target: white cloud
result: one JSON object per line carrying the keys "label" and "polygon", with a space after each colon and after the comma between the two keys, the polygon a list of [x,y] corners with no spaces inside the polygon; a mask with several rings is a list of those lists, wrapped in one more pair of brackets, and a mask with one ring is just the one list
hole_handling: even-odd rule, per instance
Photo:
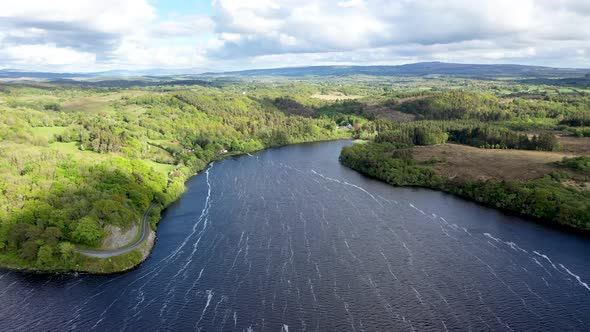
{"label": "white cloud", "polygon": [[343,7],[355,7],[364,6],[365,4],[364,0],[349,0],[347,1],[342,1],[337,3],[338,6]]}
{"label": "white cloud", "polygon": [[17,64],[44,66],[58,66],[56,67],[67,66],[72,64],[83,65],[93,65],[96,61],[94,53],[81,52],[68,48],[60,48],[50,44],[39,44],[37,45],[20,45],[0,50],[0,58],[7,59],[11,62]]}
{"label": "white cloud", "polygon": [[[402,59],[442,59],[478,62],[490,60],[531,62],[558,65],[571,65],[570,58],[575,53],[575,64],[579,66],[590,66],[589,60],[573,49],[569,53],[564,45],[574,45],[574,41],[590,43],[590,3],[586,0],[479,0],[397,0],[356,0],[340,1],[336,0],[284,1],[243,2],[236,0],[217,0],[214,7],[222,14],[217,23],[218,41],[209,50],[209,55],[231,60],[244,57],[268,59],[272,58],[297,59],[298,64],[302,58],[311,59],[310,54],[319,54],[324,56],[313,56],[313,62],[334,59],[333,54],[346,54],[345,59],[357,59],[360,54],[371,56],[370,49],[380,54],[384,49],[391,50],[386,57],[392,63]],[[226,32],[232,32],[232,39],[224,38]],[[301,57],[291,57],[290,54],[306,54]],[[289,36],[289,43],[285,42],[285,36]],[[553,53],[555,58],[545,57]]]}
{"label": "white cloud", "polygon": [[215,24],[214,20],[211,17],[199,15],[201,16],[188,16],[176,17],[174,21],[163,22],[155,25],[152,31],[157,37],[169,37],[192,36],[200,34],[209,33],[213,32]]}
{"label": "white cloud", "polygon": [[[160,66],[191,66],[200,65],[205,61],[197,48],[199,42],[190,39],[203,34],[212,33],[215,23],[211,17],[200,15],[173,16],[169,21],[158,20],[157,11],[148,0],[74,0],[34,1],[28,0],[10,1],[0,0],[0,67],[17,67],[23,69],[86,71],[116,68],[126,68]],[[189,39],[181,42],[175,42],[181,38]]]}
{"label": "white cloud", "polygon": [[140,29],[156,17],[155,9],[147,1],[141,0],[103,0],[99,1],[87,0],[63,0],[41,1],[21,0],[17,1],[3,0],[0,3],[0,17],[23,22],[23,26],[27,24],[33,25],[44,23],[48,24],[53,23],[63,26],[83,26],[88,29],[104,32],[117,33],[130,33]]}
{"label": "white cloud", "polygon": [[212,0],[214,13],[211,17],[200,13],[183,13],[179,15],[157,12],[153,0],[64,0],[44,1],[22,0],[16,1],[0,0],[0,65],[48,69],[52,66],[74,70],[160,66],[178,67],[193,66],[216,69],[316,64],[379,64],[434,60],[465,62],[514,62],[549,65],[590,67],[590,0],[307,0]]}

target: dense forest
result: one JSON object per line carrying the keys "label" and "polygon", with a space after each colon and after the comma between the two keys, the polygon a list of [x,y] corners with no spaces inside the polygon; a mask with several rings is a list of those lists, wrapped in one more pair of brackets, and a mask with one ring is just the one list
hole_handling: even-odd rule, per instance
{"label": "dense forest", "polygon": [[482,148],[501,149],[515,149],[551,151],[557,150],[561,147],[555,136],[549,132],[543,132],[529,136],[525,133],[520,133],[501,126],[475,121],[419,121],[404,123],[395,123],[386,121],[363,126],[365,132],[377,134],[374,138],[376,142],[404,143],[411,145],[421,145],[442,144],[448,141]]}
{"label": "dense forest", "polygon": [[48,88],[9,86],[2,90],[0,109],[0,174],[0,261],[8,266],[63,270],[84,269],[85,259],[72,252],[74,247],[99,247],[106,235],[105,226],[110,225],[125,229],[137,223],[151,202],[157,202],[160,210],[183,194],[185,179],[204,168],[211,161],[229,154],[244,153],[285,144],[350,137],[350,130],[340,130],[333,119],[327,117],[315,118],[292,115],[278,109],[267,100],[210,88],[194,87],[190,90],[159,92],[146,90],[88,89],[52,87]]}

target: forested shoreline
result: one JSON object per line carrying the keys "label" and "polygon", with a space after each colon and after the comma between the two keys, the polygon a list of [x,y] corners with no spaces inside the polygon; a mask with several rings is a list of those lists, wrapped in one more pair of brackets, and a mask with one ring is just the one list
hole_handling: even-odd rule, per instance
{"label": "forested shoreline", "polygon": [[[481,92],[458,90],[419,94],[409,98],[404,102],[389,101],[392,109],[415,116],[414,121],[402,122],[384,119],[365,124],[363,128],[364,138],[370,141],[366,144],[357,144],[343,149],[340,156],[342,164],[367,175],[397,186],[417,186],[448,192],[489,206],[531,217],[555,225],[586,232],[590,230],[590,191],[587,184],[589,179],[587,149],[583,147],[584,137],[589,136],[588,117],[590,113],[590,100],[587,94],[563,94],[559,92],[552,95],[545,92],[513,92],[497,93],[501,88],[491,86]],[[433,155],[429,160],[419,161],[414,158],[414,147],[437,145],[448,143],[461,144],[488,150],[502,151],[507,150],[549,151],[561,151],[568,150],[580,156],[565,159],[556,169],[538,178],[527,180],[519,179],[489,178],[484,180],[441,173],[439,165],[448,164],[445,155]],[[575,147],[563,145],[558,136],[578,137],[580,141]],[[508,171],[509,165],[499,165]],[[457,156],[465,159],[471,156]]]}
{"label": "forested shoreline", "polygon": [[59,95],[80,94],[72,99],[83,99],[92,104],[102,95],[84,90],[49,91],[9,87],[5,94],[7,103],[0,105],[3,120],[0,129],[3,144],[0,149],[3,195],[0,204],[0,264],[16,268],[57,271],[75,270],[116,271],[136,265],[142,257],[137,251],[111,259],[107,262],[79,255],[73,249],[77,247],[97,248],[108,235],[104,230],[107,225],[126,229],[136,224],[152,201],[158,203],[150,218],[154,229],[161,211],[183,193],[185,180],[203,169],[212,161],[233,154],[253,152],[264,148],[289,144],[350,137],[350,130],[338,130],[336,123],[331,118],[312,118],[286,114],[267,102],[241,95],[203,88],[197,92],[155,93],[147,90],[136,93],[106,92],[102,96],[112,96],[105,102],[98,101],[105,110],[91,111],[68,110],[63,102],[22,102],[30,97]]}
{"label": "forested shoreline", "polygon": [[[492,207],[535,218],[551,225],[564,227],[590,234],[590,191],[576,189],[563,185],[562,181],[569,178],[567,174],[556,172],[537,179],[527,181],[496,179],[485,180],[454,178],[439,174],[428,164],[435,164],[441,160],[435,159],[426,164],[421,164],[412,158],[412,146],[387,142],[374,142],[346,147],[341,151],[340,160],[342,164],[364,174],[396,186],[417,186],[447,192]],[[563,160],[563,164],[570,168],[583,170],[587,175],[588,156]]]}

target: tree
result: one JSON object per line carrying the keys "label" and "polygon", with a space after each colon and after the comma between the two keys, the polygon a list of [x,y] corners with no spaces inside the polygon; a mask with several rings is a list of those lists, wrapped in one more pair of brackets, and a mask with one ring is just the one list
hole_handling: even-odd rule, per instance
{"label": "tree", "polygon": [[61,231],[56,227],[47,227],[42,234],[41,237],[45,244],[52,246],[56,246],[61,236]]}
{"label": "tree", "polygon": [[547,151],[551,151],[555,150],[559,147],[559,143],[556,137],[552,134],[548,132],[544,132],[539,135],[537,142],[537,148],[541,150]]}
{"label": "tree", "polygon": [[69,242],[60,242],[58,246],[59,251],[61,256],[64,261],[68,261],[71,259],[75,246]]}
{"label": "tree", "polygon": [[37,242],[35,241],[30,240],[25,242],[22,246],[20,253],[22,258],[32,261],[33,259],[34,261],[37,256],[37,254],[39,246]]}
{"label": "tree", "polygon": [[8,226],[3,224],[0,224],[0,251],[1,251],[7,247],[8,240],[9,236],[9,232],[10,230]]}
{"label": "tree", "polygon": [[51,266],[53,259],[53,247],[49,245],[44,245],[39,248],[37,256],[37,263],[42,266],[46,267]]}
{"label": "tree", "polygon": [[[9,230],[8,235],[8,245],[12,248],[18,249],[23,247],[25,242],[34,242],[40,239],[41,231],[38,227],[30,224],[21,223],[17,223]],[[32,250],[32,246],[29,246],[28,250]],[[36,248],[35,250],[35,256],[36,254]]]}
{"label": "tree", "polygon": [[97,222],[94,218],[90,216],[86,216],[79,220],[76,225],[74,232],[72,234],[72,238],[77,242],[83,244],[92,245],[96,245],[100,239],[104,236],[104,232],[99,226]]}

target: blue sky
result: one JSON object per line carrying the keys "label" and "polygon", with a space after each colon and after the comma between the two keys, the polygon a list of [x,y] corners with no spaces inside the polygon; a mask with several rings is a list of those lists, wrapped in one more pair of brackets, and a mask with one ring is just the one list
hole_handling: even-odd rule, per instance
{"label": "blue sky", "polygon": [[590,68],[590,0],[279,0],[100,0],[50,0],[0,0],[0,68],[55,71],[94,71],[116,69],[166,68],[199,71],[333,64],[345,65],[398,64],[426,61],[439,61],[469,63],[513,63],[565,67]]}
{"label": "blue sky", "polygon": [[155,0],[151,2],[156,9],[161,20],[163,20],[181,14],[197,14],[213,16],[214,12],[211,1],[203,0]]}

